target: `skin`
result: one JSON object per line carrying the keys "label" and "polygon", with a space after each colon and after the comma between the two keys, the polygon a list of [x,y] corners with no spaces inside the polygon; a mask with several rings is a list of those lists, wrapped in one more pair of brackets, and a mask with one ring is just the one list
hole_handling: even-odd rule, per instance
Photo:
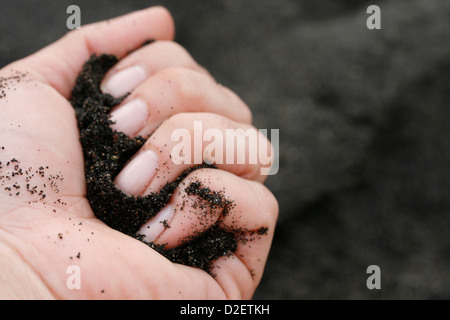
{"label": "skin", "polygon": [[[0,160],[4,164],[14,158],[18,160],[21,168],[45,168],[45,178],[33,177],[32,183],[42,185],[47,177],[59,175],[64,178],[56,181],[57,189],[47,188],[45,200],[22,189],[19,197],[1,187],[0,192],[0,298],[17,299],[250,299],[260,282],[271,243],[279,206],[274,197],[263,185],[265,177],[259,175],[260,164],[226,165],[217,170],[198,170],[189,175],[171,199],[171,204],[176,207],[184,201],[183,187],[191,181],[201,181],[213,190],[226,190],[226,195],[236,203],[230,215],[222,221],[222,225],[249,229],[268,228],[268,233],[250,242],[239,243],[237,252],[229,257],[223,257],[214,262],[215,278],[201,270],[172,263],[144,244],[110,228],[95,217],[85,196],[86,185],[82,152],[74,110],[68,100],[76,78],[83,64],[91,54],[111,53],[122,59],[107,75],[105,81],[127,66],[141,65],[149,77],[134,89],[129,99],[139,97],[148,102],[150,114],[155,115],[137,134],[150,137],[144,147],[159,150],[160,172],[167,173],[150,181],[144,193],[156,189],[184,169],[163,161],[170,156],[170,133],[174,128],[189,127],[193,119],[200,119],[218,129],[233,128],[251,128],[251,114],[244,102],[228,89],[216,83],[212,76],[194,61],[184,49],[172,41],[174,37],[174,22],[165,8],[155,7],[110,20],[82,27],[36,53],[3,68],[0,72],[0,78],[10,78],[6,97],[0,99]],[[192,221],[198,218],[193,201],[187,201],[187,209],[176,213],[170,228],[165,230],[155,242],[176,246],[184,237],[197,231]],[[70,290],[66,282],[72,274],[68,268],[74,265],[80,269],[81,289]],[[146,39],[156,39],[156,42],[127,55],[129,51],[138,48]],[[25,175],[13,177],[18,185],[24,186],[27,182]],[[20,82],[11,77],[18,72],[24,76]],[[164,102],[170,102],[174,108],[166,109]],[[164,92],[167,100],[161,100],[159,93]],[[5,174],[6,166],[0,172]]]}

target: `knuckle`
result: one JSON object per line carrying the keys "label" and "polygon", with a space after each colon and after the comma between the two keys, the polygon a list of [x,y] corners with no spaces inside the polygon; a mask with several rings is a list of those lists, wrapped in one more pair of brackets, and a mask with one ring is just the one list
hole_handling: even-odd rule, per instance
{"label": "knuckle", "polygon": [[183,128],[188,129],[193,121],[192,115],[188,113],[178,113],[169,117],[163,124],[167,126],[174,129]]}
{"label": "knuckle", "polygon": [[265,218],[264,223],[270,226],[274,225],[278,217],[279,211],[279,205],[277,200],[273,193],[266,187],[260,183],[256,183],[258,189],[258,198],[260,202],[262,210],[264,210],[265,214]]}
{"label": "knuckle", "polygon": [[172,54],[179,55],[186,55],[190,56],[187,50],[181,45],[176,42],[167,40],[157,40],[153,45],[153,47],[157,47],[167,53],[168,51]]}
{"label": "knuckle", "polygon": [[236,101],[242,107],[240,110],[240,122],[247,123],[249,124],[253,122],[253,115],[250,108],[247,105],[234,91],[227,87],[221,84],[219,84],[219,86],[223,91],[232,101]]}
{"label": "knuckle", "polygon": [[84,41],[87,45],[88,43],[88,41],[85,36],[85,29],[71,29],[63,36],[61,40],[67,41],[68,43],[73,42],[73,43],[80,42],[82,43]]}
{"label": "knuckle", "polygon": [[[171,116],[164,122],[170,126],[176,128],[183,128],[187,129],[192,132],[194,131],[196,121],[197,122],[201,122],[201,130],[207,130],[211,128],[222,130],[224,130],[230,126],[230,122],[227,118],[217,114],[202,112],[181,112],[183,113],[178,113]],[[199,137],[203,139],[203,136]],[[203,134],[203,132],[200,133]]]}
{"label": "knuckle", "polygon": [[267,154],[270,158],[268,162],[269,164],[273,164],[276,156],[276,152],[275,151],[274,146],[270,140],[268,138],[262,131],[258,130],[258,134],[259,136],[258,141],[259,143],[258,147],[258,151],[260,158],[266,155]]}
{"label": "knuckle", "polygon": [[158,78],[169,85],[169,89],[174,97],[181,102],[187,101],[187,100],[191,101],[199,96],[198,91],[199,93],[198,87],[195,82],[192,75],[192,71],[186,68],[182,67],[171,67],[161,71],[157,73]]}

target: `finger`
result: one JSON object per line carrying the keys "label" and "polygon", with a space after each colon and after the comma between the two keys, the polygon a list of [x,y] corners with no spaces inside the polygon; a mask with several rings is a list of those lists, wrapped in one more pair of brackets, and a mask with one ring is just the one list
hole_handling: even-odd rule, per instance
{"label": "finger", "polygon": [[217,167],[247,179],[259,181],[264,181],[266,177],[261,174],[263,167],[267,165],[266,160],[262,155],[270,149],[270,143],[267,138],[252,126],[235,122],[219,115],[207,113],[185,113],[175,115],[163,123],[147,141],[139,152],[128,162],[115,179],[116,186],[127,194],[135,196],[144,195],[159,191],[164,185],[175,180],[180,174],[194,166],[205,162],[217,164]]}
{"label": "finger", "polygon": [[117,98],[121,97],[131,91],[135,87],[128,87],[133,78],[133,69],[138,67],[147,78],[164,69],[172,67],[185,67],[205,74],[212,78],[208,72],[196,62],[184,48],[175,42],[162,40],[156,41],[133,52],[121,60],[107,72],[102,82],[101,87],[103,92],[108,93]]}
{"label": "finger", "polygon": [[99,55],[105,53],[115,55],[120,59],[129,52],[141,46],[148,39],[162,39],[171,40],[174,36],[174,23],[168,11],[160,6],[134,12],[124,16],[85,26],[78,30],[72,31],[56,42],[34,54],[9,66],[13,68],[30,70],[37,74],[41,80],[49,84],[65,97],[69,98],[77,76],[83,65],[89,58],[93,54]]}
{"label": "finger", "polygon": [[[141,228],[139,233],[145,235],[144,241],[166,244],[168,248],[179,246],[194,235],[199,234],[218,223],[223,227],[238,229],[257,230],[266,226],[270,222],[267,217],[261,218],[264,211],[276,211],[272,203],[274,198],[266,193],[270,192],[260,183],[240,178],[225,171],[214,169],[200,169],[189,174],[180,184],[175,191],[167,207]],[[213,197],[216,202],[209,201],[212,199],[204,199],[204,194]],[[199,196],[198,191],[204,192]],[[270,206],[272,210],[266,209]]]}
{"label": "finger", "polygon": [[238,287],[240,296],[249,297],[260,281],[271,244],[278,212],[278,204],[274,197],[269,190],[259,183],[243,179],[224,171],[212,169],[201,169],[192,173],[180,184],[166,208],[141,227],[137,234],[143,235],[143,240],[166,246],[168,249],[180,246],[202,234],[213,226],[219,226],[233,233],[237,243],[237,249],[233,254],[215,261],[213,272],[217,277],[218,281],[227,286],[227,279],[232,278]]}
{"label": "finger", "polygon": [[[171,67],[158,72],[139,85],[127,99],[110,114],[114,122],[113,129],[131,136],[139,135],[147,138],[163,122],[175,114],[187,112],[206,112],[219,114],[238,122],[251,124],[252,118],[250,109],[236,94],[222,86],[218,85],[210,76],[194,70],[192,68],[178,67]],[[126,85],[128,76],[126,73],[124,78],[118,80],[110,79],[116,84],[122,82],[127,90],[131,88]],[[116,77],[123,77],[123,73],[118,73]],[[121,90],[120,94],[125,93]]]}

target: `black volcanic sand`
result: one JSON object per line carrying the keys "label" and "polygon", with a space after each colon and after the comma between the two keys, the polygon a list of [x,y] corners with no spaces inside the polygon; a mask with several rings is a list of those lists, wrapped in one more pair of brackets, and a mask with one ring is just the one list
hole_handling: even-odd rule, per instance
{"label": "black volcanic sand", "polygon": [[[114,185],[114,179],[129,159],[142,147],[146,140],[141,137],[131,138],[120,132],[114,131],[110,126],[112,122],[109,115],[110,110],[125,98],[115,99],[111,96],[100,91],[100,84],[105,74],[119,60],[113,55],[91,56],[85,64],[73,88],[71,102],[76,111],[85,161],[85,169],[87,184],[87,197],[96,216],[110,227],[142,241],[142,236],[136,235],[140,227],[159,212],[169,201],[174,191],[188,174],[196,169],[215,166],[205,164],[190,169],[182,173],[175,181],[167,183],[158,193],[153,193],[144,197],[133,197],[125,194]],[[180,246],[172,249],[167,249],[163,246],[150,243],[146,243],[173,262],[199,268],[211,273],[211,262],[222,256],[226,256],[236,251],[238,242],[243,239],[242,234],[253,234],[239,229],[226,230],[218,226],[220,217],[214,226],[202,233],[194,235]],[[222,218],[226,215],[233,206],[232,201],[226,199],[222,193],[212,191],[196,182],[189,185],[186,189],[186,193],[191,197],[196,197],[201,202],[209,203],[211,208],[221,208]],[[261,235],[268,230],[260,230],[252,232]]]}

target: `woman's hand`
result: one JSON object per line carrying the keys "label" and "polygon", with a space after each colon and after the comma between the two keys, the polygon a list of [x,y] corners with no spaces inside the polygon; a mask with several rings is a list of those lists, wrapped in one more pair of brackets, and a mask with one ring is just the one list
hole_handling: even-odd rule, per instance
{"label": "woman's hand", "polygon": [[[220,85],[180,46],[173,42],[174,24],[170,14],[163,8],[155,7],[118,18],[90,25],[69,33],[63,38],[33,55],[4,67],[0,75],[0,298],[119,299],[194,299],[251,298],[261,278],[273,236],[278,210],[276,199],[262,184],[265,178],[260,173],[261,164],[220,164],[218,170],[202,169],[192,172],[180,185],[165,208],[139,231],[148,241],[174,247],[190,236],[206,230],[218,217],[204,221],[194,195],[186,194],[186,187],[190,182],[199,181],[206,187],[223,193],[235,203],[230,213],[220,222],[223,226],[253,230],[266,229],[267,233],[250,241],[239,241],[235,254],[222,257],[213,262],[214,277],[202,270],[173,263],[140,241],[112,229],[96,218],[87,199],[83,156],[74,109],[69,102],[72,88],[84,62],[93,54],[115,54],[121,61],[106,74],[101,90],[117,97],[132,92],[111,114],[115,129],[130,135],[148,137],[147,142],[115,179],[116,186],[128,195],[139,196],[155,191],[174,179],[190,165],[171,162],[171,152],[175,142],[171,141],[171,133],[178,128],[193,132],[195,121],[201,121],[204,128],[257,130],[251,126],[251,114],[247,106],[236,94]],[[141,44],[148,39],[156,39],[154,43],[140,48]],[[69,285],[74,279],[76,286]]]}

